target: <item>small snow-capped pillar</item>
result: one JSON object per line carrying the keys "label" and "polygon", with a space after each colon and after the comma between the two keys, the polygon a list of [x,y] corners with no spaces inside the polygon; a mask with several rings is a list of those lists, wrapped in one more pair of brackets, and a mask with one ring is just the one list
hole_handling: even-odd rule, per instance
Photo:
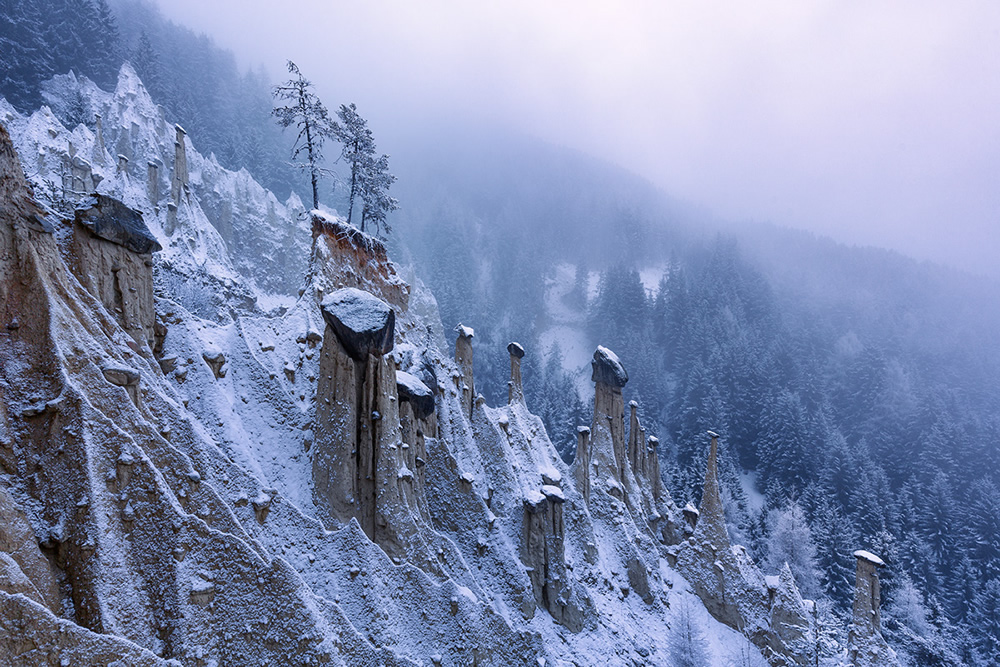
{"label": "small snow-capped pillar", "polygon": [[78,196],[85,193],[88,194],[94,191],[96,184],[91,165],[79,155],[74,155],[69,162],[72,194]]}
{"label": "small snow-capped pillar", "polygon": [[628,375],[617,355],[606,347],[599,346],[594,354],[592,364],[592,379],[595,383],[595,400],[592,430],[596,446],[605,440],[598,440],[600,432],[608,432],[612,444],[614,473],[618,483],[623,485],[627,455],[624,436],[624,405],[622,390],[628,380]]}
{"label": "small snow-capped pillar", "polygon": [[175,152],[174,169],[171,187],[171,198],[173,203],[179,206],[181,201],[181,195],[185,193],[188,185],[188,175],[185,140],[186,132],[180,125],[175,125]]}
{"label": "small snow-capped pillar", "polygon": [[521,555],[533,588],[536,604],[548,610],[555,622],[560,623],[574,631],[580,631],[577,615],[568,607],[572,592],[565,562],[565,530],[563,512],[565,497],[561,488],[554,484],[544,484],[539,491],[533,491],[525,498],[522,531]]}
{"label": "small snow-capped pillar", "polygon": [[435,402],[433,392],[424,382],[412,374],[397,370],[396,374],[397,392],[400,408],[401,418],[405,409],[407,415],[412,416],[412,427],[403,426],[403,441],[414,445],[416,434],[425,434],[436,438]]}
{"label": "small snow-capped pillar", "polygon": [[473,372],[473,355],[472,340],[474,336],[474,330],[470,327],[459,324],[455,330],[458,335],[455,346],[455,360],[459,368],[461,375],[460,381],[461,385],[460,389],[462,397],[462,403],[467,413],[471,417],[475,396]]}
{"label": "small snow-capped pillar", "polygon": [[591,483],[590,475],[591,455],[590,441],[591,431],[590,427],[580,426],[577,429],[577,446],[572,471],[575,483],[587,503],[589,504]]}
{"label": "small snow-capped pillar", "polygon": [[508,386],[509,392],[509,403],[519,402],[523,403],[524,399],[521,374],[521,360],[524,356],[525,352],[522,346],[516,342],[510,342],[507,347],[510,356],[511,374]]}
{"label": "small snow-capped pillar", "polygon": [[770,627],[772,631],[767,638],[766,649],[776,656],[782,657],[783,661],[775,661],[775,664],[794,665],[814,664],[810,658],[813,654],[814,645],[809,641],[815,630],[809,607],[801,596],[789,566],[785,562],[777,577],[765,577],[768,593],[768,603],[770,614]]}
{"label": "small snow-capped pillar", "polygon": [[857,560],[855,593],[852,622],[850,637],[852,646],[856,646],[859,640],[880,634],[880,584],[878,576],[878,568],[885,566],[884,560],[863,549],[852,553]]}
{"label": "small snow-capped pillar", "polygon": [[648,477],[650,481],[653,494],[655,500],[659,500],[663,494],[663,486],[661,478],[661,474],[659,456],[659,439],[654,436],[648,436],[647,459]]}
{"label": "small snow-capped pillar", "polygon": [[432,390],[422,381],[412,374],[396,370],[396,380],[400,426],[402,435],[400,479],[407,479],[407,474],[412,482],[412,493],[408,494],[420,507],[421,511],[425,509],[422,503],[424,497],[425,469],[427,458],[425,437],[436,437],[436,421],[434,395]]}
{"label": "small snow-capped pillar", "polygon": [[127,156],[123,154],[119,154],[117,157],[117,168],[116,173],[121,174],[128,175],[128,164],[129,160]]}
{"label": "small snow-capped pillar", "polygon": [[106,151],[103,133],[102,118],[101,114],[95,114],[96,134],[95,142],[92,155],[92,162],[99,165],[104,165],[104,158]]}
{"label": "small snow-capped pillar", "polygon": [[160,184],[159,179],[159,164],[154,161],[147,161],[147,194],[150,201],[153,206],[155,211],[159,212],[159,188]]}
{"label": "small snow-capped pillar", "polygon": [[725,519],[718,480],[718,434],[708,430],[710,442],[702,499],[699,508],[699,517],[695,532],[696,538],[709,543],[717,550],[728,549],[730,545],[725,525]]}
{"label": "small snow-capped pillar", "polygon": [[637,476],[642,476],[644,472],[644,465],[646,444],[645,439],[645,432],[640,423],[637,415],[638,407],[638,403],[633,400],[629,402],[630,412],[630,416],[628,446],[627,453],[633,472]]}

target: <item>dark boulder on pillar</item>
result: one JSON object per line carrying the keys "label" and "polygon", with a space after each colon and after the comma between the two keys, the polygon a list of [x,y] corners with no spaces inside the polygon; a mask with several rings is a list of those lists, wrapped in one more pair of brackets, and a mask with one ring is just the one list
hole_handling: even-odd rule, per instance
{"label": "dark boulder on pillar", "polygon": [[409,373],[401,371],[396,371],[397,392],[400,402],[409,402],[417,419],[425,419],[434,412],[435,408],[434,396],[432,390],[417,377]]}
{"label": "dark boulder on pillar", "polygon": [[592,363],[592,381],[596,383],[603,383],[613,387],[623,388],[628,382],[628,374],[623,365],[615,353],[603,346],[597,346]]}
{"label": "dark boulder on pillar", "polygon": [[146,225],[140,212],[129,207],[120,201],[101,194],[94,194],[86,199],[74,212],[75,221],[83,226],[96,236],[126,248],[140,254],[148,254],[163,249]]}
{"label": "dark boulder on pillar", "polygon": [[322,314],[350,356],[359,361],[365,360],[368,355],[381,356],[392,350],[394,342],[394,332],[395,318],[394,312],[388,304],[370,293],[354,288],[344,288],[328,294],[321,304]]}

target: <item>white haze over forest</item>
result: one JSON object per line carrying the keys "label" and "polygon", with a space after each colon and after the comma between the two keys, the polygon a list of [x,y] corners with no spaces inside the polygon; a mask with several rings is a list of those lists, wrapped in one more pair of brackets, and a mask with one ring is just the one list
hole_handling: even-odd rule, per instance
{"label": "white haze over forest", "polygon": [[726,219],[764,221],[811,230],[843,242],[876,245],[997,277],[1000,243],[1000,39],[1000,5],[990,2],[764,2],[760,3],[616,2],[391,2],[357,3],[298,0],[292,2],[171,0],[159,4],[169,18],[207,34],[236,53],[243,67],[264,64],[272,77],[280,76],[285,59],[294,59],[315,82],[323,99],[355,101],[369,117],[384,149],[397,156],[406,144],[402,139],[422,119],[483,122],[508,127],[609,160],[641,174],[676,197],[707,207]]}

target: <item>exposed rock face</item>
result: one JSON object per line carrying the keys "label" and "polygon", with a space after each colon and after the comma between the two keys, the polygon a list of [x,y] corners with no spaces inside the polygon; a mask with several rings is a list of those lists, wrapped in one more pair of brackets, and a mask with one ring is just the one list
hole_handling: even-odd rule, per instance
{"label": "exposed rock face", "polygon": [[353,287],[377,294],[400,313],[407,311],[409,298],[409,287],[399,276],[393,264],[388,260],[384,244],[377,240],[364,234],[340,221],[315,209],[311,214],[313,242],[312,259],[313,265],[320,265],[324,267],[321,287],[327,292],[346,287]]}
{"label": "exposed rock face", "polygon": [[585,501],[589,503],[590,493],[590,469],[591,463],[590,440],[591,431],[589,427],[582,426],[577,428],[578,439],[573,466],[573,476],[577,486],[581,493]]}
{"label": "exposed rock face", "polygon": [[400,402],[409,402],[416,419],[425,420],[434,413],[434,397],[430,388],[414,375],[401,371],[396,371],[397,389]]}
{"label": "exposed rock face", "polygon": [[770,627],[772,631],[764,650],[771,664],[777,667],[810,665],[814,652],[812,619],[809,612],[810,606],[802,599],[789,566],[786,562],[776,578],[768,578],[768,586],[770,613]]}
{"label": "exposed rock face", "polygon": [[186,132],[180,125],[175,125],[174,160],[174,168],[171,183],[171,197],[172,203],[176,206],[180,206],[183,196],[187,195],[188,183],[188,177],[187,158],[185,142]]}
{"label": "exposed rock face", "polygon": [[572,591],[565,561],[565,529],[562,509],[566,499],[559,486],[547,484],[542,486],[540,490],[529,494],[524,501],[524,510],[522,544],[522,559],[528,571],[537,604],[549,611],[555,621],[576,632],[583,629],[583,613],[571,603]]}
{"label": "exposed rock face", "polygon": [[105,366],[102,370],[104,376],[107,381],[114,385],[125,388],[133,402],[138,406],[140,398],[139,393],[139,383],[141,375],[138,371],[128,367],[119,365]]}
{"label": "exposed rock face", "polygon": [[73,154],[67,161],[67,165],[68,169],[63,182],[63,187],[75,194],[93,193],[100,179],[95,179],[91,165],[81,155]]}
{"label": "exposed rock face", "polygon": [[[592,379],[595,383],[595,400],[592,430],[594,445],[594,455],[597,462],[596,473],[602,475],[611,475],[614,482],[621,488],[626,482],[623,473],[628,461],[625,448],[624,403],[622,389],[628,381],[628,375],[617,356],[605,347],[599,346],[594,354]],[[610,453],[607,447],[599,447],[600,442],[610,444]]]}
{"label": "exposed rock face", "polygon": [[225,377],[226,373],[226,358],[224,353],[216,347],[212,346],[202,352],[202,357],[206,364],[210,367],[215,378],[218,379]]}
{"label": "exposed rock face", "polygon": [[141,212],[130,208],[121,202],[110,197],[95,193],[82,202],[75,210],[75,221],[100,238],[124,247],[136,253],[146,255],[163,249],[149,230],[144,221]]}
{"label": "exposed rock face", "polygon": [[606,347],[598,346],[592,362],[592,381],[598,384],[605,384],[620,389],[628,383],[628,374],[617,355]]}
{"label": "exposed rock face", "polygon": [[401,446],[403,462],[403,466],[398,474],[412,479],[414,503],[425,509],[424,498],[425,472],[427,457],[426,438],[433,438],[437,436],[437,426],[434,395],[430,388],[413,375],[402,371],[396,371],[396,383],[399,402],[399,415],[402,438]]}
{"label": "exposed rock face", "polygon": [[150,202],[153,204],[155,210],[158,212],[160,195],[159,164],[154,161],[148,161],[147,166],[147,190]]}
{"label": "exposed rock face", "polygon": [[730,627],[740,628],[759,646],[766,644],[768,638],[767,593],[763,575],[742,548],[731,545],[727,531],[718,480],[718,435],[709,431],[711,440],[706,467],[705,483],[693,536],[679,546],[677,564],[713,616]]}
{"label": "exposed rock face", "polygon": [[69,264],[77,278],[114,316],[121,327],[130,334],[138,344],[147,344],[151,349],[155,344],[155,318],[151,253],[162,249],[144,222],[141,213],[108,196],[98,194],[88,198],[76,210],[71,244],[73,249]]}
{"label": "exposed rock face", "polygon": [[353,288],[345,288],[330,295],[323,301],[322,312],[327,325],[320,357],[315,449],[313,459],[313,472],[317,495],[329,506],[331,518],[345,522],[355,517],[368,537],[378,542],[376,536],[378,484],[382,481],[380,461],[394,434],[385,432],[387,426],[392,429],[392,417],[398,418],[394,400],[391,405],[387,397],[396,395],[396,371],[391,360],[382,355],[392,347],[394,318],[391,308],[375,296]]}
{"label": "exposed rock face", "polygon": [[60,613],[61,601],[58,584],[50,565],[40,550],[33,531],[24,512],[20,510],[5,489],[0,485],[0,591],[5,590],[12,594],[21,594],[56,614]]}

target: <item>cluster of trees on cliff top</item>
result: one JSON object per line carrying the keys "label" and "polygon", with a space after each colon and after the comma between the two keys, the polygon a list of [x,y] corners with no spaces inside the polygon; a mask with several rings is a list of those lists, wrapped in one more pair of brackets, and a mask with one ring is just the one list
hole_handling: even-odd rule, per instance
{"label": "cluster of trees on cliff top", "polygon": [[288,61],[287,66],[292,78],[274,88],[274,94],[279,103],[273,112],[282,128],[292,127],[297,131],[291,157],[301,161],[310,178],[313,208],[319,208],[319,179],[324,176],[333,176],[332,172],[324,167],[323,148],[327,140],[335,140],[343,146],[340,155],[350,169],[347,206],[347,222],[351,225],[357,201],[361,203],[360,229],[363,233],[370,223],[377,234],[390,231],[386,215],[398,208],[398,201],[387,193],[396,178],[388,170],[388,155],[377,156],[375,141],[365,119],[358,114],[355,104],[341,105],[337,112],[337,120],[330,119],[328,110],[315,93],[311,82],[304,77],[294,62]]}

